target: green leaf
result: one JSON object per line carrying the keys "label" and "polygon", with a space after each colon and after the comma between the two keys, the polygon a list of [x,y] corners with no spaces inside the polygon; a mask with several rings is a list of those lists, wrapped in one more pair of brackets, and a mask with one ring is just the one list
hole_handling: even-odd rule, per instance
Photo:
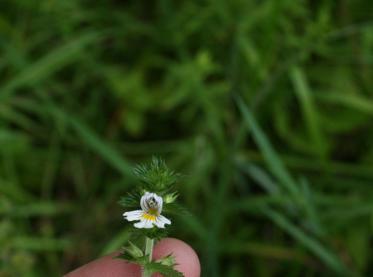
{"label": "green leaf", "polygon": [[131,242],[129,241],[127,246],[123,247],[124,251],[130,255],[134,258],[136,258],[143,257],[144,255],[143,251],[138,247]]}
{"label": "green leaf", "polygon": [[157,261],[155,262],[160,263],[167,266],[174,266],[176,264],[175,261],[174,255],[173,257],[171,253],[170,255],[167,256],[157,260]]}
{"label": "green leaf", "polygon": [[136,232],[140,232],[145,236],[149,238],[154,239],[157,241],[168,236],[169,232],[169,228],[159,228],[155,227],[148,229],[138,229],[134,227],[132,227],[136,229]]}
{"label": "green leaf", "polygon": [[121,255],[117,256],[116,258],[122,259],[138,264],[142,266],[148,262],[149,258],[149,256],[148,255],[144,255],[144,252],[137,246],[130,241],[129,241],[127,245],[122,248],[122,252]]}
{"label": "green leaf", "polygon": [[184,275],[180,272],[176,270],[172,267],[158,262],[151,262],[149,263],[148,263],[144,266],[145,270],[151,273],[160,273],[168,277],[183,277]]}
{"label": "green leaf", "polygon": [[153,157],[150,163],[137,166],[134,170],[134,174],[141,180],[147,190],[155,192],[161,192],[165,193],[170,192],[179,179],[180,175],[169,169],[166,164],[164,160],[156,157]]}
{"label": "green leaf", "polygon": [[121,255],[114,257],[116,258],[125,260],[129,262],[137,264],[141,266],[143,266],[149,261],[148,256],[137,257],[133,257],[132,255],[127,252],[123,252]]}
{"label": "green leaf", "polygon": [[132,192],[128,192],[126,196],[122,197],[121,198],[118,203],[122,206],[126,208],[132,208],[139,207],[140,200],[143,194],[138,191],[134,191]]}
{"label": "green leaf", "polygon": [[166,194],[163,198],[165,204],[170,204],[174,202],[175,202],[179,195],[177,192],[174,192]]}

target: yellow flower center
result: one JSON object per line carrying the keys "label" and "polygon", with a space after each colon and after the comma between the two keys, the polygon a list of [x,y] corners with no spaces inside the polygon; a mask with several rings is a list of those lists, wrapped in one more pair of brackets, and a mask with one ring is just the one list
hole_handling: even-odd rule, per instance
{"label": "yellow flower center", "polygon": [[147,213],[144,213],[142,216],[144,219],[152,221],[156,221],[156,215]]}

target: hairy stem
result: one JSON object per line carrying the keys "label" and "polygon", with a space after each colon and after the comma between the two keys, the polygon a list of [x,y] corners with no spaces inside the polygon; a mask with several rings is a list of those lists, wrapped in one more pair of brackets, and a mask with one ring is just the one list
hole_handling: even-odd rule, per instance
{"label": "hairy stem", "polygon": [[[145,255],[148,255],[149,257],[149,261],[153,260],[152,259],[153,249],[154,243],[154,239],[149,239],[151,238],[146,237],[145,244]],[[151,273],[144,269],[143,270],[142,277],[151,277]]]}

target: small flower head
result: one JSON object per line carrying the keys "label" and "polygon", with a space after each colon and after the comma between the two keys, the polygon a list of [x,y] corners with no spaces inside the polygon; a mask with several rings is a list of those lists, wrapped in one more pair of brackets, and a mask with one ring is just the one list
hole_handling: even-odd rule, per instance
{"label": "small flower head", "polygon": [[165,228],[165,224],[171,224],[171,221],[165,217],[161,215],[163,204],[163,200],[161,196],[159,196],[155,193],[146,192],[141,198],[140,202],[141,210],[130,211],[123,214],[124,218],[129,221],[140,221],[136,223],[135,222],[134,227],[139,228],[144,228],[149,229],[155,226],[159,228]]}

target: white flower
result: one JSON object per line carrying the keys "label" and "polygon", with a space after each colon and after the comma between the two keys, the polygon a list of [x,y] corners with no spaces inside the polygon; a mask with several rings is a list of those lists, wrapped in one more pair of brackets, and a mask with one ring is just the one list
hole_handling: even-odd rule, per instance
{"label": "white flower", "polygon": [[171,221],[165,217],[161,215],[163,204],[163,199],[155,193],[144,192],[146,193],[141,197],[140,204],[142,210],[138,210],[126,212],[123,215],[126,220],[130,221],[134,221],[139,220],[136,224],[135,222],[134,227],[139,228],[152,228],[155,226],[159,228],[165,228],[165,224],[171,224]]}

